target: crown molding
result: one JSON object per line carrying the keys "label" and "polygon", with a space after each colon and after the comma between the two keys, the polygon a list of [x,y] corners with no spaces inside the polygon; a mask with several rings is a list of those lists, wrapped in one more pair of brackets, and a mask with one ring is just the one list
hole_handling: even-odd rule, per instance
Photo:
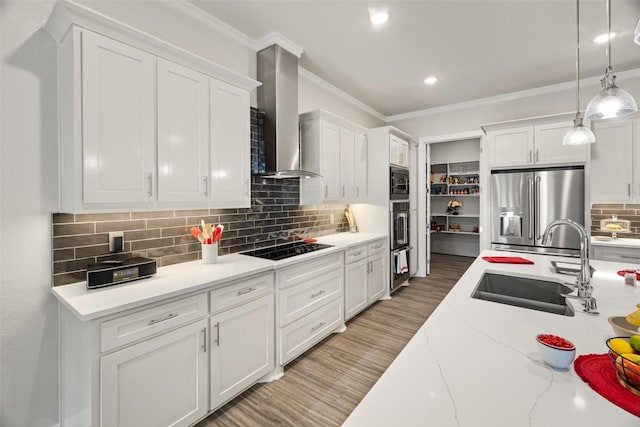
{"label": "crown molding", "polygon": [[298,66],[298,75],[316,84],[335,95],[377,118],[384,122],[387,122],[386,117],[381,113],[357,99],[341,89],[335,86],[302,67]]}
{"label": "crown molding", "polygon": [[[496,104],[524,98],[543,95],[557,92],[565,90],[571,90],[575,89],[575,81],[556,84],[504,94],[453,104],[385,117],[388,122],[392,122],[416,118],[459,110]],[[640,77],[640,68],[614,73],[617,77],[624,78],[636,78]],[[597,84],[602,78],[597,76],[579,80],[581,86],[593,84]]]}
{"label": "crown molding", "polygon": [[297,44],[286,37],[279,33],[274,31],[259,39],[254,42],[254,48],[256,51],[260,51],[274,44],[276,44],[285,49],[294,55],[299,59],[304,51],[302,47]]}
{"label": "crown molding", "polygon": [[233,40],[243,45],[255,50],[255,40],[237,29],[198,7],[192,3],[186,0],[166,0],[167,5],[200,22],[213,29],[217,30]]}

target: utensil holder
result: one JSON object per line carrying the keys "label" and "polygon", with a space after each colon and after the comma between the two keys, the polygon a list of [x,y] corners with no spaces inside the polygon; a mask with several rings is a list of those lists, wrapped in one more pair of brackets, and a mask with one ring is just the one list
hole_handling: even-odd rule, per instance
{"label": "utensil holder", "polygon": [[211,244],[205,244],[201,245],[202,253],[202,260],[203,264],[213,264],[217,263],[218,249],[218,243]]}

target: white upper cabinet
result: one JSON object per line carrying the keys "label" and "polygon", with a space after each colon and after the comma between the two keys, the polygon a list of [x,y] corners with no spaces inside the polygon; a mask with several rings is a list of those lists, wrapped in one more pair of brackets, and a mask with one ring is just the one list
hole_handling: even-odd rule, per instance
{"label": "white upper cabinet", "polygon": [[352,199],[357,202],[364,202],[367,200],[368,192],[368,145],[366,136],[361,134],[355,134],[354,145],[355,149],[354,152],[355,156],[354,163],[355,187],[355,197]]}
{"label": "white upper cabinet", "polygon": [[368,164],[367,145],[365,135],[366,129],[356,124],[324,111],[320,110],[300,115],[302,169],[316,173],[322,176],[314,178],[302,179],[300,185],[300,198],[301,204],[315,204],[341,202],[346,203],[362,202],[366,200],[367,194],[367,176]]}
{"label": "white upper cabinet", "polygon": [[544,124],[492,131],[488,133],[489,157],[490,167],[515,167],[545,165],[586,163],[589,157],[589,148],[585,146],[562,146],[562,140],[565,134],[572,126],[573,122],[558,122],[560,123]]}
{"label": "white upper cabinet", "polygon": [[347,129],[340,129],[340,170],[341,198],[344,200],[353,200],[355,196],[355,133]]}
{"label": "white upper cabinet", "polygon": [[83,203],[147,203],[152,200],[155,168],[155,58],[147,53],[105,37],[89,32],[82,33],[82,139]]}
{"label": "white upper cabinet", "polygon": [[[594,131],[597,141],[591,145],[591,203],[621,203],[630,202],[636,199],[640,199],[640,186],[633,184],[634,170],[634,146],[633,142],[634,120],[603,120],[594,123]],[[640,164],[636,162],[636,175],[640,170]],[[636,120],[636,132],[640,122]]]}
{"label": "white upper cabinet", "polygon": [[158,118],[158,201],[163,202],[199,202],[206,205],[209,194],[209,78],[201,73],[167,61],[159,59],[157,68],[158,86],[157,114]]}
{"label": "white upper cabinet", "polygon": [[211,79],[211,179],[211,197],[216,207],[250,207],[250,97],[247,91],[225,83]]}
{"label": "white upper cabinet", "polygon": [[389,147],[390,151],[390,164],[406,168],[409,168],[409,142],[404,140],[400,138],[395,135],[390,135]]}
{"label": "white upper cabinet", "polygon": [[59,163],[59,212],[87,212],[220,207],[246,207],[250,205],[250,92],[258,86],[259,82],[229,70],[199,56],[117,21],[95,13],[72,2],[58,2],[45,28],[58,42],[60,117]]}

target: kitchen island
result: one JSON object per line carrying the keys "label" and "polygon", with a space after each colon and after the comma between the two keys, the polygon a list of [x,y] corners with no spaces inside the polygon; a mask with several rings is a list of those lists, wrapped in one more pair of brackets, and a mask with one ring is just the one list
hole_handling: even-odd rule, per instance
{"label": "kitchen island", "polygon": [[613,404],[595,392],[575,373],[573,365],[567,370],[556,370],[545,365],[536,347],[536,334],[545,333],[563,336],[576,344],[577,355],[606,353],[605,340],[614,335],[606,317],[631,313],[640,301],[640,287],[625,286],[617,271],[626,267],[640,267],[603,261],[590,261],[595,270],[592,281],[600,315],[592,316],[583,313],[577,301],[571,300],[576,312],[574,317],[559,315],[470,298],[483,273],[489,272],[567,282],[574,282],[574,277],[555,273],[550,265],[552,260],[578,262],[578,259],[530,254],[523,257],[534,261],[534,265],[494,264],[482,260],[482,256],[504,255],[524,256],[506,252],[483,251],[448,295],[410,341],[345,422],[344,426],[561,426],[639,426],[640,419]]}

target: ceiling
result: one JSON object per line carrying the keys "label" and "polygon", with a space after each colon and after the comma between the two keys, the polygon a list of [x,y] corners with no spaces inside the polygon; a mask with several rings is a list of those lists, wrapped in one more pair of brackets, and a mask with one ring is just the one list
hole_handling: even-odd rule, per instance
{"label": "ceiling", "polygon": [[[428,0],[371,2],[365,1],[316,0],[260,1],[238,0],[189,0],[195,5],[254,39],[259,39],[276,30],[305,49],[300,62],[301,66],[386,116],[390,116],[544,86],[575,81],[576,20],[574,0]],[[581,78],[601,76],[606,66],[606,46],[591,42],[596,35],[606,32],[606,0],[582,0],[580,4],[581,60]],[[612,0],[612,30],[619,34],[612,40],[612,64],[615,72],[640,68],[640,46],[633,43],[633,32],[640,15],[640,0]],[[390,21],[375,29],[368,21],[368,7],[386,6],[391,14]],[[436,75],[440,80],[432,87],[422,82],[429,75]],[[618,85],[624,89],[624,80],[618,79]]]}

